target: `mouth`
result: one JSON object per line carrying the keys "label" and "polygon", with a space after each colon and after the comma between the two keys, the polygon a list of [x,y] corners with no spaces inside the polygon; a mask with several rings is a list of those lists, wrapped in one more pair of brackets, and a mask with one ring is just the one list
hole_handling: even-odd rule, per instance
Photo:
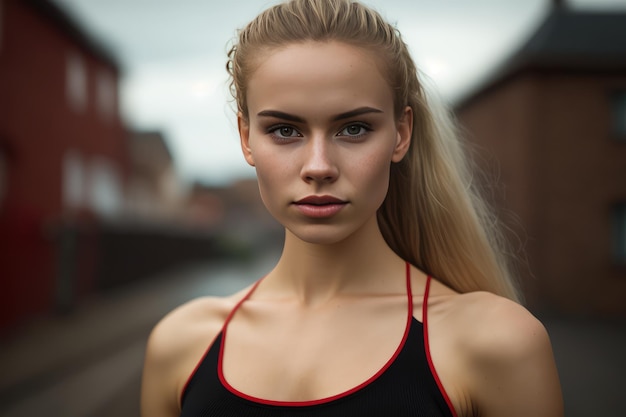
{"label": "mouth", "polygon": [[330,205],[345,204],[348,202],[332,196],[309,196],[294,202],[294,204],[299,205],[304,205],[321,206]]}
{"label": "mouth", "polygon": [[294,202],[294,204],[300,212],[303,215],[310,218],[321,219],[329,218],[340,212],[349,202],[332,196],[309,196]]}

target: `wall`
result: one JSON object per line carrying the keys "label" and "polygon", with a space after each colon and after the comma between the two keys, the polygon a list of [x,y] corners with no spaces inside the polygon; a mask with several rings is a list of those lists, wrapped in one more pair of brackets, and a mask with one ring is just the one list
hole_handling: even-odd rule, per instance
{"label": "wall", "polygon": [[524,248],[528,258],[528,268],[522,268],[522,278],[531,305],[538,309],[581,314],[603,315],[626,314],[626,268],[615,263],[611,256],[611,205],[626,198],[626,143],[620,143],[611,136],[610,93],[616,88],[624,88],[626,78],[612,75],[591,74],[525,73],[476,96],[458,111],[459,119],[467,130],[471,141],[479,145],[479,163],[500,180],[494,198],[501,217],[519,239],[515,244]]}
{"label": "wall", "polygon": [[[117,113],[117,69],[88,50],[78,38],[80,34],[73,32],[36,6],[27,1],[5,0],[2,4],[2,30],[0,54],[0,142],[5,164],[6,193],[0,204],[0,275],[3,287],[0,293],[0,329],[25,318],[53,308],[57,291],[58,254],[50,233],[51,225],[68,216],[80,216],[98,211],[103,213],[112,211],[120,196],[126,171],[126,134]],[[68,171],[68,164],[78,169]],[[74,165],[66,163],[73,158]]]}

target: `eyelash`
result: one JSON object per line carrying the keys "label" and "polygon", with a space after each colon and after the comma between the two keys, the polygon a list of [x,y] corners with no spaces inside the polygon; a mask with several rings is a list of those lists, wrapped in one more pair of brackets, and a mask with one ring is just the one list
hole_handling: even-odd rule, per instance
{"label": "eyelash", "polygon": [[[373,130],[371,126],[369,124],[361,122],[354,122],[356,123],[351,123],[344,126],[338,133],[339,136],[346,137],[353,140],[358,139],[359,139],[367,134]],[[357,127],[361,128],[364,132],[354,135],[341,135],[340,133],[352,127]]]}
{"label": "eyelash", "polygon": [[[283,124],[275,125],[270,127],[266,130],[269,135],[277,142],[287,142],[292,140],[303,136],[295,127],[289,125]],[[348,140],[354,140],[359,139],[367,134],[373,130],[369,124],[362,122],[354,122],[346,125],[339,130],[336,135],[344,138],[348,138]],[[342,132],[351,127],[358,127],[364,130],[364,132],[354,135],[345,134],[341,134]],[[274,132],[285,128],[290,129],[297,135],[293,136],[284,136],[278,135]]]}
{"label": "eyelash", "polygon": [[[294,127],[289,125],[280,124],[278,125],[274,125],[268,128],[267,132],[272,138],[274,140],[278,142],[289,142],[295,138],[302,137],[301,133]],[[274,133],[279,130],[285,128],[292,129],[294,133],[298,134],[295,136],[281,136]]]}

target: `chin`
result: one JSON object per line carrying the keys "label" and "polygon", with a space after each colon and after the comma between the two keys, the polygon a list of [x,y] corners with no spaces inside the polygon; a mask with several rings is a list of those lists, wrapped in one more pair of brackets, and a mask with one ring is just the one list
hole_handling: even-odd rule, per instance
{"label": "chin", "polygon": [[321,245],[333,245],[343,242],[355,233],[353,230],[346,230],[346,229],[336,225],[309,225],[305,227],[287,227],[287,230],[296,238],[306,243]]}

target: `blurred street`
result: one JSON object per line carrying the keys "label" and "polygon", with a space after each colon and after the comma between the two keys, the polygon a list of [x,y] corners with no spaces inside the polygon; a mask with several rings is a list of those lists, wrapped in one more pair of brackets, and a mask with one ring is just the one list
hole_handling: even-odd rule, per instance
{"label": "blurred street", "polygon": [[[266,273],[277,259],[278,252],[270,252],[246,264],[222,262],[191,266],[183,270],[160,275],[101,295],[78,307],[76,311],[65,316],[41,319],[0,345],[0,415],[4,417],[31,417],[41,415],[49,417],[138,417],[140,377],[146,338],[154,324],[167,312],[189,299],[205,294],[224,295],[238,290]],[[620,399],[626,389],[625,371],[626,333],[624,324],[559,318],[542,318],[551,335],[562,380],[568,417],[598,416],[609,417],[624,416]]]}
{"label": "blurred street", "polygon": [[247,263],[238,263],[214,261],[208,264],[197,265],[124,286],[100,295],[97,299],[90,300],[66,316],[46,318],[30,325],[21,332],[0,345],[0,417],[30,417],[42,415],[50,417],[113,417],[138,416],[140,377],[146,340],[152,327],[169,311],[188,300],[203,295],[225,295],[239,290],[268,272],[277,260],[278,252],[269,252]]}

